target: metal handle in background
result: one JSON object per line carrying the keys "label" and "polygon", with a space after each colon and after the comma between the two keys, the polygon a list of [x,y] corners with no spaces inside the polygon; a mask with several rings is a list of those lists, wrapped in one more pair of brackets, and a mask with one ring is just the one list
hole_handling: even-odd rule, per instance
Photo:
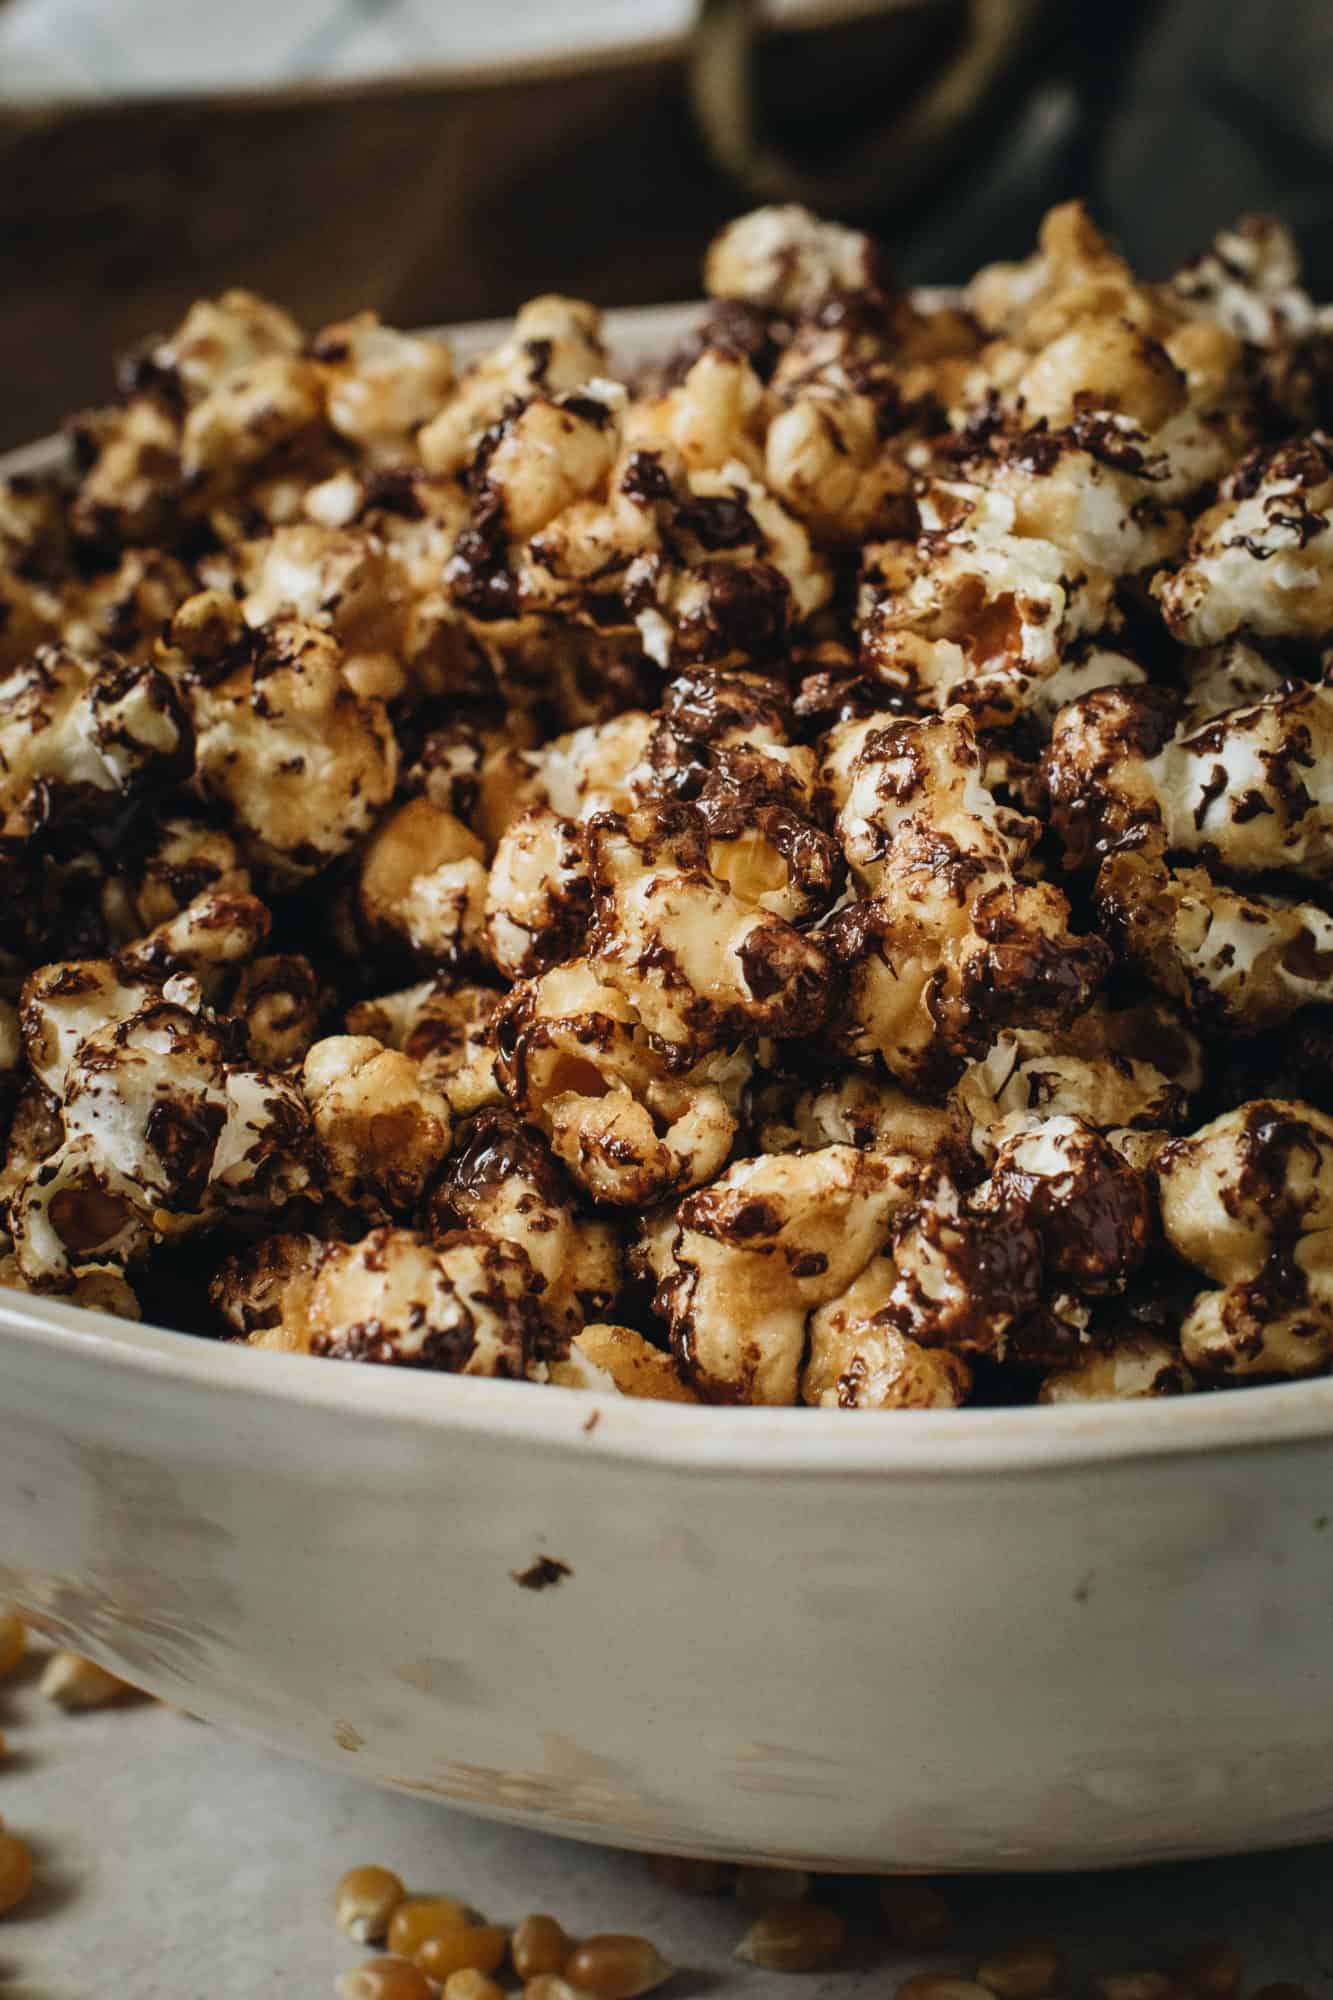
{"label": "metal handle in background", "polygon": [[763,0],[700,0],[689,59],[689,90],[702,133],[717,162],[756,199],[800,202],[830,211],[848,212],[876,208],[901,198],[930,171],[958,129],[980,108],[990,88],[1017,52],[1041,0],[970,0],[967,31],[960,49],[914,100],[894,111],[892,126],[860,141],[850,159],[826,171],[815,171],[787,155],[764,134],[757,82],[756,45],[765,27]]}

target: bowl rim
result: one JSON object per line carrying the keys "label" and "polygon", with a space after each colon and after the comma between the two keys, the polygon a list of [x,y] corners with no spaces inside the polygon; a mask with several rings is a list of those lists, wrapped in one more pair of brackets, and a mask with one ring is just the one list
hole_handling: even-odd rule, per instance
{"label": "bowl rim", "polygon": [[[872,1477],[1029,1473],[1060,1466],[1272,1447],[1333,1437],[1333,1377],[1317,1377],[1154,1399],[948,1410],[861,1411],[681,1404],[395,1367],[352,1366],[323,1357],[281,1354],[114,1317],[53,1298],[0,1289],[0,1380],[9,1353],[106,1368],[130,1380],[288,1404],[417,1429],[463,1429],[496,1439],[575,1448],[580,1455],[725,1471]],[[607,309],[607,337],[634,347],[675,339],[695,325],[704,301]],[[58,470],[65,448],[58,434],[0,454],[0,477]],[[512,317],[427,329],[447,336],[464,362],[511,331]]]}
{"label": "bowl rim", "polygon": [[684,1404],[399,1367],[354,1366],[325,1357],[280,1353],[121,1319],[58,1299],[0,1290],[0,1381],[9,1354],[112,1373],[134,1383],[289,1405],[400,1429],[474,1432],[496,1440],[575,1449],[580,1454],[723,1471],[873,1477],[1041,1472],[1055,1467],[1275,1447],[1333,1437],[1333,1376],[1151,1399],[950,1410],[847,1411],[822,1408]]}

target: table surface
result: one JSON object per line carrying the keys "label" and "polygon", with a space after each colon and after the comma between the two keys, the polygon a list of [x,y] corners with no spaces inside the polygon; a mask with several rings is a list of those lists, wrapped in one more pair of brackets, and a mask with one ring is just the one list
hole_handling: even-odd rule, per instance
{"label": "table surface", "polygon": [[0,1765],[0,1816],[32,1846],[41,1882],[29,1903],[0,1924],[0,2000],[329,2000],[337,1973],[367,1956],[332,1926],[331,1889],[342,1869],[369,1859],[395,1868],[415,1891],[451,1891],[508,1924],[534,1909],[554,1912],[571,1932],[642,1931],[680,1968],[663,2000],[785,1993],[795,2000],[890,2000],[897,1980],[918,1969],[971,1972],[980,1952],[1036,1933],[1057,1940],[1070,1956],[1069,1995],[1090,1990],[1095,1975],[1155,1966],[1198,1944],[1226,1939],[1244,1953],[1246,1995],[1272,1980],[1299,1981],[1313,1995],[1333,1995],[1333,1848],[1108,1875],[970,1878],[947,1886],[959,1920],[952,1949],[926,1962],[884,1944],[869,1883],[838,1883],[831,1892],[850,1917],[852,1941],[846,1966],[828,1974],[784,1978],[737,1963],[732,1955],[747,1921],[730,1898],[687,1898],[658,1884],[640,1858],[501,1826],[280,1758],[153,1703],[67,1716],[39,1696],[35,1661],[0,1687],[0,1722],[10,1749]]}

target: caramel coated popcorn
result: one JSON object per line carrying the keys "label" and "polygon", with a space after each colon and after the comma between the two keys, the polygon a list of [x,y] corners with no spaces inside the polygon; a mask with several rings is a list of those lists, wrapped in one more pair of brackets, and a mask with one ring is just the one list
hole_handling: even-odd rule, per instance
{"label": "caramel coated popcorn", "polygon": [[680,347],[627,374],[594,306],[554,294],[527,302],[506,339],[461,369],[447,340],[356,315],[314,332],[243,290],[204,301],[121,363],[113,402],[72,418],[67,472],[0,483],[0,831],[13,889],[0,922],[0,1283],[265,1349],[659,1399],[884,1410],[1158,1397],[1333,1367],[1333,382],[1330,313],[1309,300],[1281,225],[1248,218],[1165,283],[1142,280],[1071,203],[1048,215],[1031,258],[982,270],[955,304],[907,295],[868,236],[790,206],[763,208],[724,229],[704,261],[708,304]]}

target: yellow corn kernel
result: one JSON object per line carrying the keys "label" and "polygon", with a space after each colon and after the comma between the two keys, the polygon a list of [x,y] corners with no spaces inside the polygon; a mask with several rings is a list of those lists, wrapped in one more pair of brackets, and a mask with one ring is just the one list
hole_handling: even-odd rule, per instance
{"label": "yellow corn kernel", "polygon": [[522,1981],[545,1974],[562,1974],[574,1949],[574,1943],[557,1920],[547,1914],[535,1913],[524,1918],[515,1931],[510,1942],[510,1955],[515,1972]]}
{"label": "yellow corn kernel", "polygon": [[16,1614],[0,1612],[0,1678],[8,1675],[18,1666],[26,1651],[26,1628]]}
{"label": "yellow corn kernel", "polygon": [[443,2000],[503,2000],[503,1990],[496,1981],[481,1971],[470,1968],[464,1968],[449,1975],[443,1985]]}
{"label": "yellow corn kernel", "polygon": [[629,1934],[599,1934],[580,1942],[568,1960],[563,1974],[578,1991],[596,1996],[598,2000],[632,2000],[653,1990],[671,1976],[672,1969],[649,1939]]}
{"label": "yellow corn kernel", "polygon": [[412,1898],[400,1902],[391,1915],[386,1932],[388,1951],[399,1957],[411,1959],[426,1941],[469,1925],[471,1915],[466,1905],[454,1898],[442,1896],[430,1898]]}
{"label": "yellow corn kernel", "polygon": [[390,1870],[370,1863],[352,1868],[340,1878],[335,1891],[335,1922],[340,1929],[362,1944],[378,1942],[384,1938],[395,1910],[405,1901],[406,1891],[400,1878]]}
{"label": "yellow corn kernel", "polygon": [[336,1983],[336,1991],[341,2000],[434,2000],[427,1978],[409,1961],[394,1956],[367,1961],[360,1967],[341,1976]]}
{"label": "yellow corn kernel", "polygon": [[442,1984],[455,1972],[471,1970],[491,1975],[497,1971],[505,1959],[508,1943],[507,1933],[496,1925],[468,1925],[452,1928],[423,1940],[414,1955],[414,1962],[431,1980]]}
{"label": "yellow corn kernel", "polygon": [[31,1856],[25,1845],[14,1835],[0,1828],[0,1917],[6,1915],[26,1899],[33,1887],[33,1869]]}
{"label": "yellow corn kernel", "polygon": [[834,1961],[845,1942],[845,1923],[838,1913],[826,1907],[810,1903],[798,1902],[769,1907],[756,1921],[737,1948],[736,1955],[766,1970],[799,1972],[820,1969]]}
{"label": "yellow corn kernel", "polygon": [[919,1949],[930,1949],[945,1943],[953,1928],[952,1910],[941,1892],[929,1882],[912,1878],[897,1878],[883,1881],[878,1890],[879,1901],[890,1935],[896,1942]]}

